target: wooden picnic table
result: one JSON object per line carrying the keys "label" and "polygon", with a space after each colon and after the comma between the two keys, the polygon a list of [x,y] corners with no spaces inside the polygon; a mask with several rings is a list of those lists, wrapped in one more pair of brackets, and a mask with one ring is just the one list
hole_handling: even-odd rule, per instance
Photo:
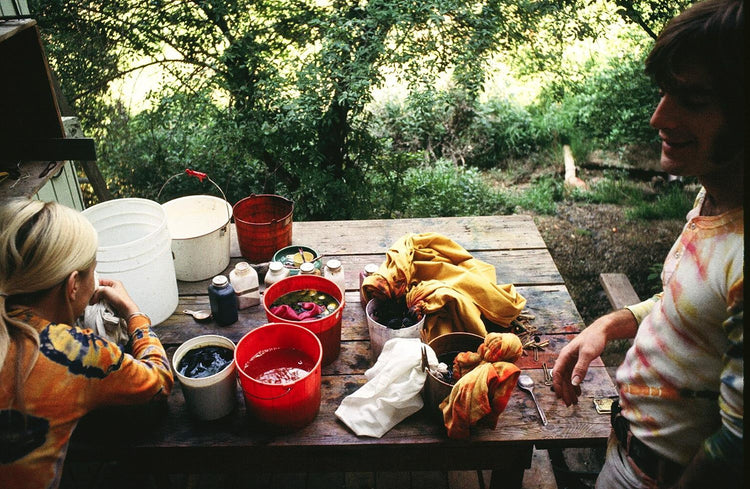
{"label": "wooden picnic table", "polygon": [[[520,487],[524,470],[529,467],[533,448],[603,446],[610,431],[609,416],[595,412],[593,397],[614,397],[616,390],[601,360],[593,363],[583,384],[581,400],[575,407],[566,408],[543,382],[542,362],[553,368],[557,353],[584,325],[544,242],[530,216],[498,216],[317,222],[294,222],[292,243],[309,246],[323,254],[339,258],[345,268],[346,288],[340,355],[337,360],[323,368],[321,410],[311,425],[290,434],[271,434],[257,429],[246,414],[241,389],[237,389],[238,409],[223,419],[210,422],[197,421],[189,416],[178,380],[165,408],[151,409],[139,416],[114,417],[100,412],[83,419],[71,442],[68,460],[124,460],[136,453],[140,470],[171,473],[215,472],[343,472],[443,470],[492,470],[491,487]],[[543,427],[530,396],[516,387],[496,429],[473,428],[470,440],[449,439],[441,422],[422,409],[379,438],[358,437],[333,414],[344,398],[365,384],[364,372],[373,365],[364,310],[359,302],[358,273],[368,263],[382,263],[387,249],[404,234],[437,232],[457,242],[476,258],[496,266],[497,284],[512,283],[527,300],[526,310],[542,341],[550,340],[536,362],[530,353],[516,363],[536,381],[535,393],[550,423]],[[179,304],[173,316],[153,327],[170,355],[186,340],[202,334],[219,334],[236,342],[249,331],[268,322],[261,305],[240,311],[238,322],[222,328],[212,321],[200,323],[180,312],[184,309],[209,309],[206,282],[179,282]],[[241,257],[233,234],[231,262],[226,274]]]}

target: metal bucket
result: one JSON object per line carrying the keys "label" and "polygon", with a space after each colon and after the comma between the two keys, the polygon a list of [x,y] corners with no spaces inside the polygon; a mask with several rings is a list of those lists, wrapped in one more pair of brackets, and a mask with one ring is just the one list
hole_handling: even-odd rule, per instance
{"label": "metal bucket", "polygon": [[[484,341],[483,337],[477,334],[462,332],[454,332],[438,336],[428,343],[439,359],[444,354],[454,352],[476,351]],[[425,404],[430,413],[442,419],[442,413],[439,408],[440,403],[451,393],[453,385],[439,379],[428,370],[428,376],[422,393]]]}
{"label": "metal bucket", "polygon": [[415,325],[399,329],[392,329],[376,321],[373,317],[373,313],[378,307],[378,299],[371,299],[365,308],[369,334],[372,358],[373,363],[376,362],[386,342],[393,338],[420,338],[422,329],[424,326],[425,314]]}
{"label": "metal bucket", "polygon": [[[208,279],[225,271],[230,261],[230,234],[229,229],[233,207],[227,202],[222,189],[203,173],[186,170],[186,174],[202,179],[206,178],[217,187],[223,198],[206,195],[196,195],[183,197],[168,201],[162,205],[167,217],[167,224],[171,238],[171,242],[176,278],[182,281],[199,281]],[[178,174],[169,178],[162,187],[172,179],[182,174]]]}
{"label": "metal bucket", "polygon": [[278,195],[266,194],[257,195],[253,194],[237,202],[233,207],[238,242],[241,254],[251,263],[259,263],[269,261],[277,250],[292,244],[292,233],[293,229],[292,220],[294,205],[292,201]]}

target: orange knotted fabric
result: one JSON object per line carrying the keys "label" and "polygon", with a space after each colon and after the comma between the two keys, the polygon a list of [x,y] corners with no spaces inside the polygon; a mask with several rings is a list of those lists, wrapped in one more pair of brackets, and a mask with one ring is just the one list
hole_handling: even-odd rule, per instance
{"label": "orange knotted fabric", "polygon": [[470,427],[478,423],[495,429],[500,414],[504,411],[520,373],[520,369],[514,363],[521,356],[523,348],[520,339],[513,333],[489,333],[476,352],[463,352],[458,354],[454,361],[453,376],[458,379],[450,394],[440,405],[448,436],[452,438],[467,438],[470,433]]}

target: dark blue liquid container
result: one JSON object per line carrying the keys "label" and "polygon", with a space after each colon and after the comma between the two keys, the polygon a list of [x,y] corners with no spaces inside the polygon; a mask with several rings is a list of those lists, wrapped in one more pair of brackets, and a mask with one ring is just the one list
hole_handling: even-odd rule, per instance
{"label": "dark blue liquid container", "polygon": [[238,320],[238,306],[235,292],[227,277],[223,275],[213,277],[211,285],[207,288],[212,315],[217,324],[221,326],[225,326],[233,323]]}

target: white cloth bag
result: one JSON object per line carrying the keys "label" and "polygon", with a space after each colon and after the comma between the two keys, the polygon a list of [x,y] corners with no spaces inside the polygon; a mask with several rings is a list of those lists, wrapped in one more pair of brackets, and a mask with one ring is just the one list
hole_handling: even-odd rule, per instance
{"label": "white cloth bag", "polygon": [[422,346],[426,349],[429,366],[435,367],[438,363],[436,355],[432,349],[417,338],[393,338],[385,343],[383,349],[374,366],[365,372],[368,382],[355,392],[344,399],[334,414],[357,435],[380,438],[394,426],[423,407],[423,401],[420,394],[427,376],[427,371],[422,369]]}

